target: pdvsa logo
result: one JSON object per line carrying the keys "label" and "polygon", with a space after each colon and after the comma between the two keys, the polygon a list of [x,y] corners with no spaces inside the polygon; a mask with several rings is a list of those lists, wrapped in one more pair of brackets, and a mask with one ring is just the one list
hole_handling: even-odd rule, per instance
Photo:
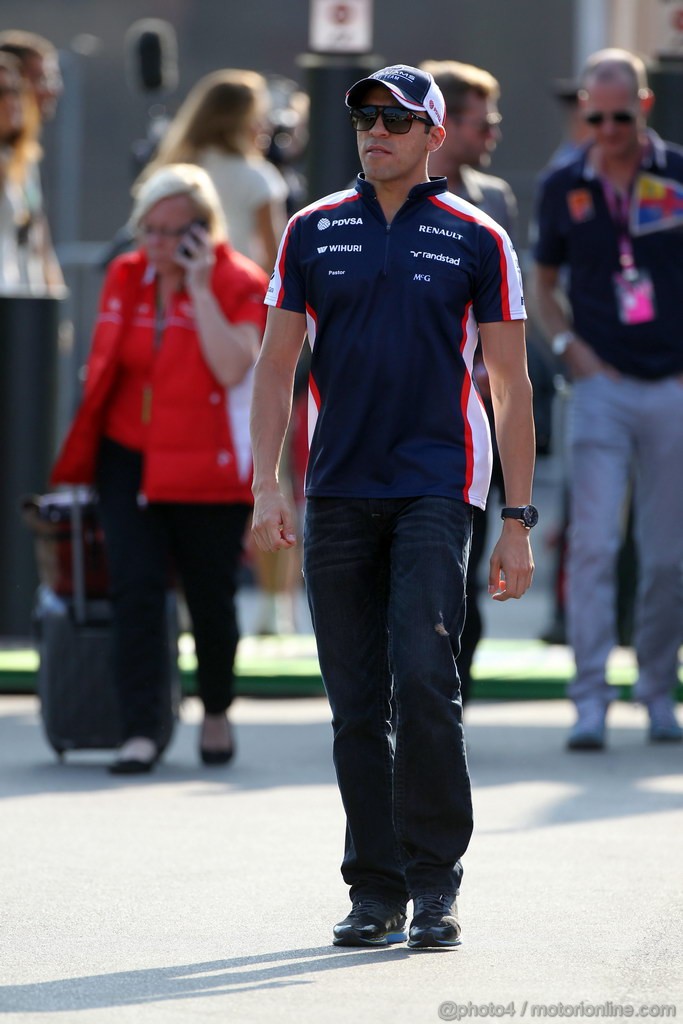
{"label": "pdvsa logo", "polygon": [[317,223],[318,230],[322,231],[327,229],[332,226],[338,227],[352,225],[362,225],[363,221],[361,217],[357,217],[341,218],[331,222],[327,217],[322,217]]}

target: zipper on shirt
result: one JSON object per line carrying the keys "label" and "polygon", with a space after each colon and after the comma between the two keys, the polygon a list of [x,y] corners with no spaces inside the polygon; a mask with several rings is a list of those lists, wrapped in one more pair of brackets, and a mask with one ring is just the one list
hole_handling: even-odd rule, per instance
{"label": "zipper on shirt", "polygon": [[389,251],[391,224],[387,223],[385,233],[385,250],[384,257],[383,276],[387,276],[388,272],[388,267]]}

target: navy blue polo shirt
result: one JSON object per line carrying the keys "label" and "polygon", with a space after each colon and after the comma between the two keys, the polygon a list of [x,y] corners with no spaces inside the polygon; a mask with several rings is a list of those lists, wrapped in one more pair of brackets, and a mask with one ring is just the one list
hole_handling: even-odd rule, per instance
{"label": "navy blue polo shirt", "polygon": [[391,223],[387,223],[372,187],[361,175],[355,188],[320,199],[295,215],[286,228],[266,300],[267,304],[305,314],[312,353],[309,387],[309,458],[306,480],[307,496],[388,498],[427,495],[455,497],[484,508],[490,480],[491,448],[488,421],[471,373],[479,323],[525,318],[519,266],[508,236],[497,223],[470,204],[448,192],[445,177],[415,186]]}
{"label": "navy blue polo shirt", "polygon": [[[618,230],[607,204],[601,183],[587,161],[588,151],[584,151],[576,160],[550,173],[541,183],[537,199],[535,259],[541,265],[557,267],[566,265],[569,272],[568,291],[575,330],[595,351],[601,359],[625,374],[644,379],[657,379],[683,372],[683,318],[681,314],[683,295],[683,229],[679,227],[631,236],[635,265],[648,271],[654,286],[656,318],[650,322],[630,325],[620,322],[612,276],[620,270]],[[642,162],[642,172],[665,181],[683,184],[683,149],[663,142],[654,132],[649,132],[650,144]]]}

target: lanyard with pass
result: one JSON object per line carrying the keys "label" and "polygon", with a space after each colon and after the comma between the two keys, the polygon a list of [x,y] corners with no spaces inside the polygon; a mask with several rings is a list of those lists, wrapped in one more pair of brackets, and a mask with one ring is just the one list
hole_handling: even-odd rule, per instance
{"label": "lanyard with pass", "polygon": [[[157,281],[155,292],[155,321],[153,347],[153,354],[155,357],[161,345],[165,323],[164,311],[162,305],[159,286]],[[149,382],[144,385],[142,399],[142,404],[141,417],[143,425],[147,425],[151,422],[152,402],[152,384]]]}
{"label": "lanyard with pass", "polygon": [[617,231],[620,270],[612,276],[619,318],[622,323],[631,325],[654,321],[656,315],[654,290],[652,279],[647,270],[636,268],[632,239],[629,229],[629,194],[620,193],[603,177],[602,184],[606,202]]}

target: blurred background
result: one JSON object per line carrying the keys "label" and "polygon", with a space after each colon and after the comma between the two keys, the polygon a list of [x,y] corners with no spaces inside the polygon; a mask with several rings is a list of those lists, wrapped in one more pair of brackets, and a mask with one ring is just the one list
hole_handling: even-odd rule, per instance
{"label": "blurred background", "polygon": [[[294,162],[304,184],[302,202],[346,186],[358,170],[354,137],[348,126],[343,102],[345,89],[370,71],[389,63],[417,64],[425,59],[455,59],[484,67],[500,81],[502,134],[488,170],[510,182],[520,208],[516,242],[525,268],[535,184],[546,162],[567,135],[567,106],[563,102],[588,54],[609,44],[635,50],[647,59],[657,100],[651,124],[667,138],[683,143],[683,3],[670,0],[423,0],[419,5],[403,0],[275,0],[126,0],[3,0],[0,29],[18,28],[39,33],[56,45],[65,88],[54,119],[43,130],[43,183],[51,232],[69,293],[60,303],[56,401],[49,446],[54,451],[70,420],[80,393],[79,370],[86,358],[105,263],[130,212],[130,186],[191,87],[204,75],[218,68],[250,68],[269,78],[276,116],[282,107],[285,146],[289,97],[298,90],[310,96],[309,144],[297,151]],[[3,497],[3,554],[24,541],[15,522],[16,495]],[[0,403],[30,404],[31,396],[6,378]],[[557,452],[551,452],[540,473],[555,493]],[[151,53],[141,19],[157,19]],[[49,456],[44,445],[35,461],[36,490],[42,488],[38,464]],[[0,479],[6,490],[11,475],[4,467]]]}
{"label": "blurred background", "polygon": [[[55,119],[44,131],[44,182],[52,233],[71,295],[68,309],[78,352],[87,341],[100,278],[91,269],[130,212],[130,186],[149,143],[176,110],[194,83],[210,70],[229,67],[249,68],[296,83],[303,91],[325,93],[327,116],[312,122],[310,144],[305,158],[312,194],[345,186],[355,141],[348,132],[349,158],[324,167],[327,145],[344,117],[343,89],[368,69],[395,62],[415,64],[425,59],[455,59],[483,66],[498,78],[501,85],[502,136],[489,170],[510,182],[520,206],[519,248],[524,249],[537,175],[563,136],[563,111],[557,95],[557,80],[573,79],[588,53],[605,45],[622,45],[657,61],[662,53],[673,48],[683,5],[669,0],[442,0],[424,0],[418,5],[402,0],[357,0],[342,4],[327,0],[252,0],[247,4],[231,0],[126,0],[93,4],[90,0],[2,0],[2,26],[37,31],[58,46],[65,89]],[[311,44],[312,21],[321,12],[341,25],[361,8],[369,24],[360,45],[370,36],[365,54],[339,53],[316,57]],[[164,68],[157,88],[146,88],[140,73],[140,50],[132,27],[142,18],[164,19],[168,36],[160,38]],[[319,40],[323,46],[349,45],[330,32]],[[666,57],[668,67],[678,62]]]}

